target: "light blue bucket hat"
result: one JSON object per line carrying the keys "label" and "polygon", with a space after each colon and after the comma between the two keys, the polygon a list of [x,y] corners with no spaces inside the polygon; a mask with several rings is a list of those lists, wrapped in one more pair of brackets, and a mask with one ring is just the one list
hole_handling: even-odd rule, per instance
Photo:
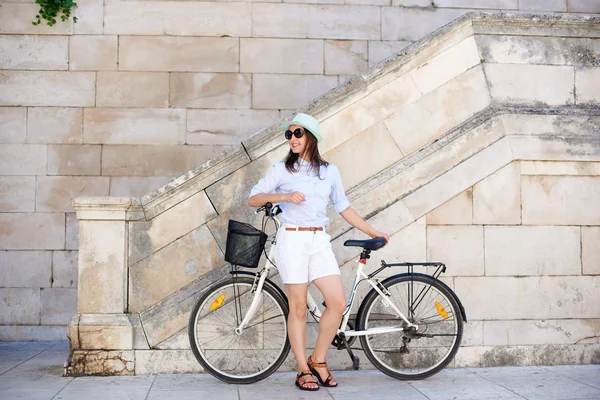
{"label": "light blue bucket hat", "polygon": [[320,131],[320,126],[318,121],[313,117],[309,115],[301,113],[297,113],[291,121],[281,124],[280,127],[281,131],[285,133],[286,129],[287,131],[291,125],[295,125],[303,127],[309,131],[313,134],[317,140],[317,142],[321,142],[323,138]]}

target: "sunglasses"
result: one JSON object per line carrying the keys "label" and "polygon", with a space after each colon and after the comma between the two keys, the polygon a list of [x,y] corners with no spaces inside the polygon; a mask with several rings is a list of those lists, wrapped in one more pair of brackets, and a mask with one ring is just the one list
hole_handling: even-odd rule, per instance
{"label": "sunglasses", "polygon": [[296,137],[296,138],[300,138],[305,134],[305,130],[298,128],[292,132],[291,130],[287,130],[284,134],[286,139],[291,141],[292,135]]}

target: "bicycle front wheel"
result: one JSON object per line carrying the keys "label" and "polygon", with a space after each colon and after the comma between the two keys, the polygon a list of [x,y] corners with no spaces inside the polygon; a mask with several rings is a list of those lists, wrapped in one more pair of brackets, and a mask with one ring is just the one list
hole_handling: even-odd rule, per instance
{"label": "bicycle front wheel", "polygon": [[[383,297],[373,289],[366,297],[357,318],[357,330],[365,330],[375,328],[405,328],[401,331],[361,336],[361,345],[366,355],[375,367],[386,374],[398,379],[413,380],[423,379],[435,374],[448,365],[455,355],[460,345],[463,332],[463,321],[459,306],[450,291],[439,281],[429,276],[420,274],[400,275],[391,279],[383,284],[390,296]],[[418,329],[409,328],[404,320],[396,315],[388,303],[393,303],[411,323],[418,325]]]}
{"label": "bicycle front wheel", "polygon": [[249,308],[255,294],[252,290],[254,279],[238,276],[214,285],[198,300],[190,316],[188,331],[191,348],[194,354],[204,369],[220,380],[230,383],[251,383],[264,379],[279,368],[288,355],[290,348],[287,332],[287,324],[288,306],[286,301],[277,290],[265,283],[262,290],[259,305],[253,317],[241,332],[235,332]]}

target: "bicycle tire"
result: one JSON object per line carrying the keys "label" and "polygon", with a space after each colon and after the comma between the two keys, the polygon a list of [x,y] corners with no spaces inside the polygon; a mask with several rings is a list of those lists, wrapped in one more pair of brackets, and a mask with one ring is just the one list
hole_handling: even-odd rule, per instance
{"label": "bicycle tire", "polygon": [[[408,319],[420,327],[417,332],[395,332],[383,334],[360,336],[362,349],[373,365],[382,372],[397,379],[406,380],[420,380],[436,374],[448,365],[454,357],[460,346],[463,333],[463,320],[459,306],[453,295],[443,283],[427,275],[419,274],[401,274],[387,279],[381,283],[393,298],[393,302]],[[398,317],[391,308],[382,302],[382,296],[372,289],[362,302],[357,318],[357,330],[364,330],[370,327],[393,325],[407,327],[405,321]],[[409,312],[408,304],[411,304],[414,312]],[[449,343],[446,349],[441,348],[444,343]],[[432,338],[420,335],[436,335]],[[421,300],[417,297],[422,292]],[[412,286],[412,301],[410,292]],[[398,298],[392,296],[399,294]],[[390,321],[396,322],[390,325]]]}
{"label": "bicycle tire", "polygon": [[[287,333],[287,318],[289,310],[287,302],[267,280],[263,287],[263,299],[253,318],[240,336],[233,331],[237,325],[236,318],[241,321],[254,295],[251,290],[254,278],[236,276],[211,286],[197,301],[190,316],[188,328],[188,334],[191,348],[196,358],[205,370],[218,379],[232,384],[247,384],[262,380],[277,370],[285,360],[290,350],[290,345]],[[267,314],[271,309],[263,310],[261,315],[261,307],[265,307],[266,298],[278,308],[273,316]],[[261,353],[270,359],[267,363],[256,366],[257,360]],[[238,361],[233,364],[224,358],[237,351]],[[237,349],[225,348],[236,340],[238,345]],[[233,309],[237,312],[240,306],[240,316],[236,317]],[[279,338],[269,338],[274,331]],[[209,330],[199,332],[198,327]],[[210,308],[217,304],[215,310]],[[242,345],[250,347],[241,349]],[[262,317],[263,321],[255,322]],[[282,327],[276,326],[279,321]]]}

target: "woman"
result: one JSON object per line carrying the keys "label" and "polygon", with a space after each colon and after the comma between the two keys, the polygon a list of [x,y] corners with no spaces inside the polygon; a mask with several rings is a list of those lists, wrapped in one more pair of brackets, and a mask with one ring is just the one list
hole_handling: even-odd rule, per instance
{"label": "woman", "polygon": [[[367,223],[351,208],[345,195],[339,171],[335,166],[324,161],[319,154],[318,145],[322,138],[318,121],[309,115],[298,113],[291,122],[285,123],[280,127],[289,143],[290,150],[284,161],[275,164],[263,179],[254,186],[250,193],[248,205],[252,207],[260,207],[268,202],[279,203],[282,210],[281,218],[282,226],[277,235],[276,263],[289,300],[288,332],[292,350],[297,360],[298,372],[295,383],[301,390],[318,390],[317,378],[321,385],[331,387],[337,386],[325,362],[326,354],[341,322],[346,303],[340,271],[331,247],[330,238],[325,229],[327,222],[326,207],[330,198],[336,210],[350,224],[373,238],[381,237],[389,240],[388,235],[377,231]],[[327,306],[319,322],[319,332],[314,351],[306,362],[306,309],[307,287],[312,281],[321,292]]]}

